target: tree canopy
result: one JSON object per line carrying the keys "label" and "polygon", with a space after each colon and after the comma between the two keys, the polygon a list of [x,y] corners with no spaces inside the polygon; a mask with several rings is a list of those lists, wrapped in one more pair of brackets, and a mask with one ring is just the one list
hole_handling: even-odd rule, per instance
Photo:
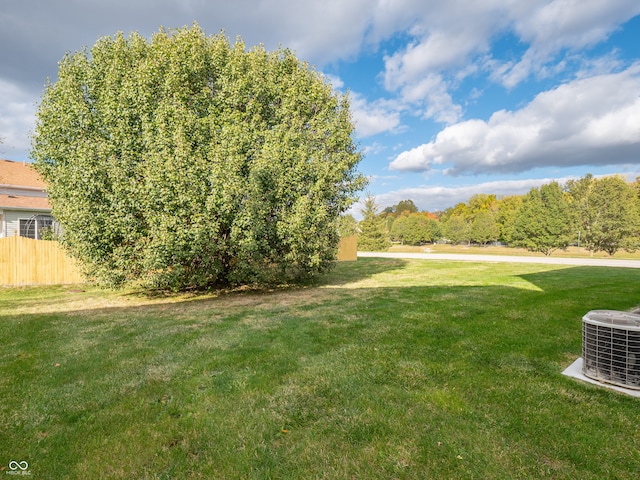
{"label": "tree canopy", "polygon": [[513,240],[514,245],[524,247],[531,251],[539,252],[549,255],[555,250],[564,249],[569,245],[572,237],[572,216],[560,185],[556,181],[538,188],[533,188],[524,198],[514,225]]}
{"label": "tree canopy", "polygon": [[504,242],[511,243],[514,239],[514,228],[518,213],[522,203],[523,197],[518,195],[513,195],[502,198],[499,202],[496,214],[496,222],[499,228],[499,239]]}
{"label": "tree canopy", "polygon": [[288,50],[266,51],[262,46],[247,50],[241,39],[232,45],[223,33],[209,37],[197,25],[172,31],[160,30],[148,41],[137,33],[102,38],[89,50],[66,55],[59,64],[58,81],[47,85],[38,109],[32,152],[35,165],[47,183],[54,214],[64,229],[63,243],[93,278],[113,286],[128,283],[175,289],[296,280],[324,272],[334,263],[338,240],[338,216],[346,210],[366,181],[356,170],[360,157],[354,141],[348,98],[335,92],[324,78]]}
{"label": "tree canopy", "polygon": [[618,176],[606,177],[591,182],[588,194],[588,203],[582,225],[585,231],[584,240],[588,248],[593,251],[603,251],[613,256],[620,248],[632,252],[640,246],[640,216],[635,189]]}
{"label": "tree canopy", "polygon": [[392,239],[408,245],[419,245],[437,240],[440,235],[438,222],[430,218],[423,213],[406,213],[398,217],[393,223],[390,233]]}
{"label": "tree canopy", "polygon": [[500,233],[499,227],[495,219],[495,215],[491,211],[485,210],[479,210],[470,226],[469,234],[471,241],[485,245],[490,242],[497,241]]}
{"label": "tree canopy", "polygon": [[443,232],[446,239],[453,244],[469,243],[470,239],[470,226],[462,215],[454,214],[447,219],[443,226]]}
{"label": "tree canopy", "polygon": [[395,216],[399,216],[403,214],[409,214],[419,212],[417,207],[412,200],[402,200],[395,206],[394,210]]}

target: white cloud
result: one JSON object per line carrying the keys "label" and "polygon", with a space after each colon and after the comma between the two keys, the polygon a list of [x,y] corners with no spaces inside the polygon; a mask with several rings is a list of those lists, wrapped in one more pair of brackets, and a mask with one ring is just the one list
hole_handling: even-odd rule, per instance
{"label": "white cloud", "polygon": [[640,4],[635,0],[608,0],[604,2],[600,0],[554,0],[540,5],[532,11],[527,11],[525,15],[521,15],[515,18],[515,30],[523,41],[531,44],[533,49],[550,52],[565,48],[575,49],[593,45],[604,39],[622,23],[640,13]]}
{"label": "white cloud", "polygon": [[604,40],[623,23],[640,13],[640,3],[634,0],[553,0],[532,8],[511,11],[514,31],[522,41],[530,46],[521,59],[513,64],[503,64],[494,75],[505,87],[512,88],[532,74],[544,78],[548,68],[546,64],[557,54],[565,50],[573,51],[592,46]]}
{"label": "white cloud", "polygon": [[344,87],[344,83],[340,77],[334,75],[323,73],[322,74],[324,78],[330,83],[334,90],[339,90],[343,88]]}
{"label": "white cloud", "polygon": [[640,162],[638,154],[640,147],[640,62],[622,72],[577,80],[537,95],[533,101],[518,111],[497,111],[487,122],[480,120],[469,120],[447,127],[436,136],[435,140],[399,154],[389,165],[392,170],[427,171],[435,165],[450,165],[449,174],[500,172],[520,172],[543,166],[608,165],[628,163],[635,164]]}
{"label": "white cloud", "polygon": [[384,151],[386,147],[382,144],[377,142],[372,143],[374,144],[369,145],[365,145],[362,150],[363,155],[376,154],[378,154]]}
{"label": "white cloud", "polygon": [[402,102],[408,105],[413,104],[413,110],[419,110],[422,117],[428,119],[433,119],[438,122],[448,124],[454,123],[460,119],[462,115],[462,107],[454,103],[452,98],[448,91],[448,87],[446,83],[440,75],[430,74],[418,82],[406,85],[402,90],[401,96]]}
{"label": "white cloud", "polygon": [[[374,13],[368,0],[316,0],[300,2],[299,0],[265,0],[256,18],[262,25],[261,29],[268,38],[278,37],[282,45],[293,49],[302,58],[322,64],[340,59],[348,58],[356,55],[362,46],[365,34]],[[255,7],[247,12],[255,12]]]}
{"label": "white cloud", "polygon": [[[474,2],[452,0],[447,2],[403,2],[404,15],[390,12],[390,2],[382,2],[377,9],[384,10],[391,19],[385,23],[378,15],[374,16],[374,31],[386,31],[379,25],[393,25],[412,35],[413,39],[403,48],[385,56],[384,87],[393,92],[400,91],[403,99],[416,101],[420,99],[427,105],[425,116],[441,122],[449,123],[462,112],[452,101],[443,103],[443,90],[451,100],[451,91],[455,90],[457,82],[484,66],[492,69],[491,79],[508,88],[513,88],[533,74],[540,79],[548,78],[566,69],[566,62],[561,54],[592,46],[604,40],[621,24],[640,13],[640,4],[635,0],[548,0],[517,0],[497,2],[489,0]],[[487,60],[493,39],[512,32],[527,48],[522,57],[507,61]],[[434,94],[428,89],[430,85],[434,87]],[[432,82],[437,76],[439,83]],[[407,10],[414,10],[411,16]]]}
{"label": "white cloud", "polygon": [[307,0],[303,2],[296,0],[235,0],[231,2],[224,0],[136,0],[96,0],[89,2],[62,0],[54,3],[46,0],[14,1],[4,1],[0,18],[0,44],[11,47],[0,49],[0,62],[3,66],[2,76],[26,78],[28,72],[36,72],[40,78],[39,85],[44,85],[45,75],[55,76],[55,64],[68,51],[76,51],[94,44],[99,37],[122,31],[127,34],[135,30],[148,37],[161,26],[171,29],[193,24],[195,20],[211,35],[223,30],[233,41],[239,34],[249,46],[263,43],[269,50],[280,46],[293,49],[299,57],[319,66],[335,61],[354,57],[362,48],[366,34],[373,21],[375,9],[368,0]]}
{"label": "white cloud", "polygon": [[434,31],[430,33],[418,43],[412,43],[403,51],[397,52],[390,56],[385,57],[385,67],[384,82],[387,89],[394,90],[413,83],[429,73],[438,72],[454,67],[462,67],[465,61],[472,52],[487,50],[486,32],[476,36],[472,28],[464,32],[448,31]]}
{"label": "white cloud", "polygon": [[618,57],[618,52],[615,49],[606,55],[589,58],[585,57],[578,57],[579,59],[580,66],[575,75],[578,78],[586,78],[594,76],[610,74],[609,73],[622,70],[624,66],[623,62]]}
{"label": "white cloud", "polygon": [[350,94],[351,109],[356,127],[357,134],[360,138],[364,138],[388,131],[392,131],[400,126],[400,106],[395,102],[383,100],[378,100],[374,102],[368,103],[365,98],[355,92]]}
{"label": "white cloud", "polygon": [[414,104],[424,118],[430,118],[438,122],[450,124],[458,120],[462,114],[462,108],[454,102],[450,92],[457,82],[478,69],[471,60],[474,56],[487,52],[492,32],[503,22],[500,7],[495,6],[490,2],[431,2],[420,7],[415,5],[415,22],[410,30],[415,38],[406,47],[385,56],[385,70],[382,77],[385,88],[392,92],[399,92],[402,101]]}

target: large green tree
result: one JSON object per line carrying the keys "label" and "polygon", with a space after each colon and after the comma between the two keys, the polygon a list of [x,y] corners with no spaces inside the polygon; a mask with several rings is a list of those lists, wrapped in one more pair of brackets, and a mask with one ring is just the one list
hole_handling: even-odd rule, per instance
{"label": "large green tree", "polygon": [[496,222],[499,228],[499,239],[507,244],[511,244],[513,241],[514,227],[518,212],[523,200],[523,196],[517,195],[503,197],[498,203],[498,209],[496,213]]}
{"label": "large green tree", "polygon": [[604,251],[612,255],[621,249],[633,251],[640,247],[640,224],[639,191],[636,183],[632,184],[617,176],[600,178],[598,179],[589,174],[582,178],[568,181],[566,185],[575,219],[575,228],[579,231],[582,244],[591,251]]}
{"label": "large green tree", "polygon": [[566,182],[565,189],[572,216],[576,239],[577,244],[584,244],[585,237],[590,227],[590,222],[591,216],[589,205],[589,197],[591,189],[595,182],[595,180],[592,174],[588,174],[579,179],[571,179]]}
{"label": "large green tree", "polygon": [[586,211],[584,241],[586,246],[593,251],[603,251],[611,255],[622,249],[632,252],[640,246],[640,213],[638,209],[638,202],[634,186],[618,176],[614,176],[593,180],[588,196],[588,207]]}
{"label": "large green tree", "polygon": [[479,210],[476,214],[474,219],[470,226],[469,233],[471,241],[485,245],[490,242],[496,242],[500,233],[499,227],[495,219],[495,214],[489,210]]}
{"label": "large green tree", "polygon": [[442,228],[444,236],[450,243],[455,244],[468,243],[470,240],[470,225],[462,215],[454,214],[445,221]]}
{"label": "large green tree", "polygon": [[395,217],[404,214],[418,213],[418,208],[412,200],[408,199],[409,200],[403,200],[398,203],[394,208]]}
{"label": "large green tree", "polygon": [[441,217],[442,221],[446,222],[453,217],[457,217],[462,219],[467,222],[471,221],[472,215],[469,206],[465,203],[460,202],[453,207],[450,207],[446,209]]}
{"label": "large green tree", "polygon": [[115,285],[126,283],[177,289],[297,280],[326,271],[334,262],[338,240],[337,219],[348,207],[365,182],[356,169],[360,156],[354,141],[348,98],[336,93],[323,77],[287,50],[266,51],[262,46],[247,50],[240,39],[233,44],[222,34],[208,36],[196,25],[172,31],[161,30],[148,40],[137,34],[101,38],[90,50],[66,55],[60,63],[57,82],[48,84],[38,109],[32,154],[35,164],[47,183],[54,214],[64,229],[63,243],[91,276],[104,283]]}
{"label": "large green tree", "polygon": [[493,213],[498,209],[499,202],[495,194],[473,194],[467,202],[469,215],[472,221],[476,218],[477,215],[483,212],[489,212]]}
{"label": "large green tree", "polygon": [[513,245],[523,247],[531,251],[540,252],[548,256],[557,249],[564,249],[570,244],[572,237],[572,217],[568,204],[561,187],[556,181],[538,188],[533,188],[524,198],[514,225],[513,238]]}
{"label": "large green tree", "polygon": [[438,239],[440,235],[439,223],[423,213],[412,213],[399,216],[393,223],[390,234],[392,239],[396,240],[408,245],[420,245],[426,243],[432,242]]}
{"label": "large green tree", "polygon": [[386,227],[387,231],[391,232],[393,224],[397,218],[403,215],[407,215],[418,212],[418,208],[411,199],[401,201],[397,204],[386,208],[379,214],[386,219]]}

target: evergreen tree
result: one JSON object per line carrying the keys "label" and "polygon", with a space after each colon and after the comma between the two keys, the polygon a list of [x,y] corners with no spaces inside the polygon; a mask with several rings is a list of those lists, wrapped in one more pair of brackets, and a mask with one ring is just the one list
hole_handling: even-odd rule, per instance
{"label": "evergreen tree", "polygon": [[361,251],[385,251],[390,247],[390,243],[385,224],[385,219],[378,216],[378,207],[375,202],[375,197],[369,193],[365,199],[364,206],[361,211],[363,218],[359,223],[358,249]]}

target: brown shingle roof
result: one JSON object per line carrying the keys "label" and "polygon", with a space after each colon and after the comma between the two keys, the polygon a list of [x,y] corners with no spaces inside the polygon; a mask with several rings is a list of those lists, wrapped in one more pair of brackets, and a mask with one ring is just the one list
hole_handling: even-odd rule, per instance
{"label": "brown shingle roof", "polygon": [[0,208],[17,208],[21,209],[50,210],[51,208],[48,201],[48,198],[44,197],[40,197],[19,195],[10,195],[0,194]]}
{"label": "brown shingle roof", "polygon": [[24,186],[31,187],[36,187],[45,189],[46,185],[39,175],[29,164],[7,160],[0,160],[0,185]]}

